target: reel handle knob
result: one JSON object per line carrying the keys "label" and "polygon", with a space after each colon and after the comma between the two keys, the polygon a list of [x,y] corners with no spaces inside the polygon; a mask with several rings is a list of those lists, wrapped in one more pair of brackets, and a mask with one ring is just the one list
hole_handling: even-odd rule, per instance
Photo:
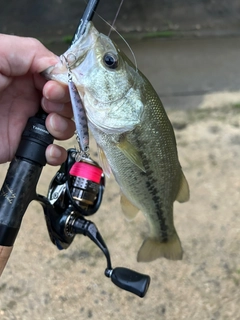
{"label": "reel handle knob", "polygon": [[111,278],[111,280],[114,284],[122,289],[130,292],[140,297],[144,297],[146,294],[150,284],[150,277],[147,275],[139,273],[130,269],[121,267],[117,267],[117,268],[110,270],[112,269],[106,269],[105,274],[106,276]]}

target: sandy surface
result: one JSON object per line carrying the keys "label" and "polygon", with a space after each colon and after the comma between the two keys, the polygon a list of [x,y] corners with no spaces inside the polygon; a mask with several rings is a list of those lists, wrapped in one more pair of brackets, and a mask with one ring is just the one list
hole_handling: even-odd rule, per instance
{"label": "sandy surface", "polygon": [[[111,252],[113,266],[125,266],[150,275],[152,280],[147,296],[143,299],[118,289],[103,274],[106,265],[105,258],[90,240],[79,235],[68,250],[59,252],[49,240],[43,214],[39,205],[33,202],[26,213],[10,260],[1,278],[0,291],[0,320],[47,320],[109,319],[167,319],[171,320],[188,319],[200,320],[205,319],[240,319],[239,305],[240,301],[239,289],[240,281],[240,214],[239,210],[240,188],[240,108],[235,97],[232,99],[223,95],[208,95],[198,108],[190,111],[168,111],[169,116],[174,126],[177,139],[180,160],[191,189],[191,199],[188,203],[175,205],[175,224],[184,249],[184,256],[182,261],[175,262],[162,259],[146,264],[136,262],[136,254],[147,232],[146,222],[140,213],[133,222],[127,222],[122,215],[119,204],[119,189],[113,179],[108,179],[103,203],[100,209],[92,219],[98,226]],[[45,194],[49,182],[56,170],[48,166],[44,169],[39,186],[39,192]],[[8,165],[2,165],[1,176],[5,175],[4,169]],[[71,146],[76,143],[72,141],[67,144]]]}

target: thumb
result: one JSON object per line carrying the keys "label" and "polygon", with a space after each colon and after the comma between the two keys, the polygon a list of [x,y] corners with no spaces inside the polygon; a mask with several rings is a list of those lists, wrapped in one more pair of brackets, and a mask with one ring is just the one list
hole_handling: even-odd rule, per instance
{"label": "thumb", "polygon": [[16,36],[6,35],[0,34],[0,72],[4,75],[9,77],[14,76],[19,76],[24,75],[30,71],[32,73],[39,73],[48,67],[57,63],[59,59],[56,55],[49,50],[39,41],[33,38],[20,37]]}

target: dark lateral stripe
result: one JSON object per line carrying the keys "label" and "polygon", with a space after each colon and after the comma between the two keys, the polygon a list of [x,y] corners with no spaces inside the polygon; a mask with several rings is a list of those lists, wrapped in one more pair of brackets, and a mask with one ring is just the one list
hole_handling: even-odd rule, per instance
{"label": "dark lateral stripe", "polygon": [[159,192],[157,188],[154,184],[156,184],[157,180],[154,173],[151,168],[148,160],[144,154],[141,150],[140,147],[144,149],[145,142],[141,141],[141,143],[137,138],[137,144],[139,148],[140,153],[142,160],[143,165],[146,171],[143,176],[147,176],[147,180],[145,184],[146,184],[147,189],[152,197],[153,202],[155,207],[155,211],[159,220],[160,227],[161,231],[161,237],[163,242],[167,242],[168,240],[168,225],[166,224],[166,220],[161,205],[162,203],[160,198],[158,195]]}

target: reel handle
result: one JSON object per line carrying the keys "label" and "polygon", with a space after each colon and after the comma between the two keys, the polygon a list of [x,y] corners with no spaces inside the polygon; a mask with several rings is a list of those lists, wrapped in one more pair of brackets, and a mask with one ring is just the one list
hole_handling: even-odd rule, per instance
{"label": "reel handle", "polygon": [[112,282],[117,286],[122,289],[130,292],[142,298],[143,297],[145,296],[148,290],[150,283],[150,278],[148,275],[142,274],[130,269],[121,267],[118,267],[112,270],[106,269],[105,274],[108,277],[110,277]]}

